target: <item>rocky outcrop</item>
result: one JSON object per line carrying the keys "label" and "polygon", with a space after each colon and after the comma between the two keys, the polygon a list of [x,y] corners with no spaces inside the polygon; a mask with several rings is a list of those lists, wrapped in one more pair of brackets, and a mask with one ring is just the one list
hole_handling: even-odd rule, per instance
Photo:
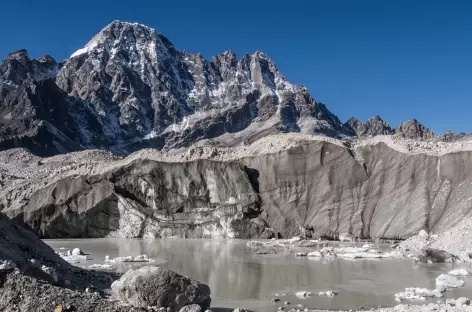
{"label": "rocky outcrop", "polygon": [[322,104],[315,101],[304,87],[291,84],[279,71],[273,61],[261,50],[238,59],[232,51],[226,51],[207,61],[202,55],[178,51],[167,38],[144,25],[115,21],[104,28],[85,46],[59,65],[49,56],[33,59],[23,50],[10,54],[0,65],[0,150],[18,147],[26,147],[36,154],[44,156],[80,150],[95,148],[110,150],[118,154],[127,154],[145,147],[164,149],[187,147],[199,141],[237,133],[230,144],[237,144],[277,132],[301,132],[313,134],[317,133],[335,137],[350,135],[350,131]]}
{"label": "rocky outcrop", "polygon": [[152,306],[169,308],[175,312],[179,311],[186,306],[191,305],[199,305],[203,311],[210,306],[211,301],[210,294],[210,288],[206,285],[163,268],[150,266],[145,266],[135,270],[130,270],[124,274],[121,278],[112,284],[112,294],[113,298],[129,304],[136,307],[145,307]]}
{"label": "rocky outcrop", "polygon": [[345,126],[351,128],[356,135],[360,137],[365,136],[387,135],[395,133],[392,129],[380,116],[376,115],[364,123],[360,122],[359,120],[352,116],[345,124]]}
{"label": "rocky outcrop", "polygon": [[[395,133],[400,136],[405,138],[412,139],[418,139],[425,140],[430,139],[435,137],[435,134],[430,130],[424,126],[415,119],[411,119],[403,122],[395,129]],[[448,139],[447,135],[444,139]]]}

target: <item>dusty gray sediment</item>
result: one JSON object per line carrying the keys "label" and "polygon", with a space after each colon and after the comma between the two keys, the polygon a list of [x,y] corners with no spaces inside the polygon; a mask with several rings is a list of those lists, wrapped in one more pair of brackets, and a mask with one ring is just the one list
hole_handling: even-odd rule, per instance
{"label": "dusty gray sediment", "polygon": [[[403,239],[413,236],[423,229],[431,233],[441,233],[448,230],[469,215],[468,189],[472,179],[472,165],[467,143],[462,152],[446,153],[445,143],[416,142],[388,136],[355,141],[348,149],[341,141],[328,138],[321,139],[303,135],[288,134],[273,136],[246,146],[223,148],[203,146],[172,154],[149,150],[143,150],[123,159],[98,151],[75,153],[40,159],[22,150],[13,150],[0,153],[0,157],[8,159],[7,165],[2,166],[4,187],[1,191],[0,204],[9,216],[45,237],[217,237],[266,238],[275,236],[290,237],[298,234],[334,238],[349,235],[353,237]],[[451,152],[460,147],[456,142],[450,145]]]}

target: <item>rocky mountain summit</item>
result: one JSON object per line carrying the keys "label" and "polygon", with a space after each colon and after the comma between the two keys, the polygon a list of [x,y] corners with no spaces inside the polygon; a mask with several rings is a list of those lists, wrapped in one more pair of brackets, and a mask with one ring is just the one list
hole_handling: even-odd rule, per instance
{"label": "rocky mountain summit", "polygon": [[287,132],[319,133],[334,137],[340,137],[353,134],[324,105],[315,101],[304,87],[291,84],[279,71],[271,59],[261,51],[238,59],[233,52],[227,51],[208,60],[201,55],[177,50],[167,38],[144,25],[115,21],[104,28],[85,46],[59,65],[49,56],[31,60],[25,50],[12,53],[0,65],[0,145],[2,149],[14,147],[27,147],[36,154],[47,155],[92,148],[106,149],[123,154],[145,147],[164,149],[186,147],[200,140],[218,137],[224,134],[238,134],[233,143],[239,143],[272,133]]}
{"label": "rocky mountain summit", "polygon": [[377,115],[363,123],[356,118],[352,116],[345,124],[346,126],[351,128],[355,133],[358,137],[364,136],[387,135],[394,134],[394,131],[392,129],[380,116]]}
{"label": "rocky mountain summit", "polygon": [[390,134],[397,133],[407,138],[429,139],[434,135],[415,120],[402,123],[394,132],[378,115],[364,123],[352,118],[345,125],[321,103],[315,101],[304,87],[291,84],[280,72],[272,60],[260,51],[237,58],[234,52],[226,51],[207,60],[202,55],[177,50],[167,38],[144,25],[114,21],[92,38],[86,45],[59,64],[49,55],[32,60],[25,49],[9,54],[0,65],[0,149],[26,147],[37,155],[46,156],[87,149],[103,149],[119,154],[126,154],[148,147],[166,150],[188,147],[199,141],[211,140],[219,146],[232,146],[253,141],[274,133],[299,132],[306,134],[319,134],[335,138]]}
{"label": "rocky mountain summit", "polygon": [[436,138],[436,135],[430,130],[423,125],[416,119],[407,120],[403,122],[394,129],[392,129],[388,123],[383,120],[380,116],[376,115],[363,123],[353,116],[344,124],[347,128],[351,128],[354,133],[359,137],[383,135],[396,135],[403,138],[411,139],[428,140]]}

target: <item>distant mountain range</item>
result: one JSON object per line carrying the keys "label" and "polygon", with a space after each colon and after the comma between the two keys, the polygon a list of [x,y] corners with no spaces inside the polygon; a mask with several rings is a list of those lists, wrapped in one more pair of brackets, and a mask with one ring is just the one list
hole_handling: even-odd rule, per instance
{"label": "distant mountain range", "polygon": [[320,134],[338,138],[392,134],[415,139],[431,139],[434,134],[414,119],[403,122],[394,129],[377,115],[364,123],[352,117],[344,124],[321,103],[315,101],[304,87],[291,84],[279,71],[273,61],[260,50],[238,59],[234,52],[226,51],[207,60],[201,55],[176,50],[167,38],[144,25],[115,21],[104,28],[83,47],[59,64],[50,55],[31,60],[25,50],[10,53],[0,65],[0,149],[24,147],[41,156],[94,148],[104,149],[121,154],[127,154],[141,148],[149,147],[163,149],[183,148],[203,140],[211,140],[215,144],[230,146],[252,141],[270,134],[281,132],[299,132],[309,134]]}

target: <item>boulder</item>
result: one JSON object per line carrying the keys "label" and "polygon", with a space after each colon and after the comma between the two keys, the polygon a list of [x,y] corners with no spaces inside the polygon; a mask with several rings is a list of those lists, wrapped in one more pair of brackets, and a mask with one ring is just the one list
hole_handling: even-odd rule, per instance
{"label": "boulder", "polygon": [[202,309],[200,305],[196,304],[191,304],[186,306],[179,310],[181,311],[178,312],[202,312]]}
{"label": "boulder", "polygon": [[145,307],[149,306],[168,307],[173,311],[180,311],[184,306],[195,304],[199,305],[203,310],[209,307],[211,302],[210,293],[210,288],[206,285],[163,268],[152,266],[145,266],[135,270],[130,270],[124,274],[121,278],[111,285],[113,298],[136,307]]}
{"label": "boulder", "polygon": [[455,276],[447,274],[440,274],[436,279],[436,287],[438,288],[442,287],[449,288],[454,288],[461,287],[464,285],[464,281],[459,279]]}

